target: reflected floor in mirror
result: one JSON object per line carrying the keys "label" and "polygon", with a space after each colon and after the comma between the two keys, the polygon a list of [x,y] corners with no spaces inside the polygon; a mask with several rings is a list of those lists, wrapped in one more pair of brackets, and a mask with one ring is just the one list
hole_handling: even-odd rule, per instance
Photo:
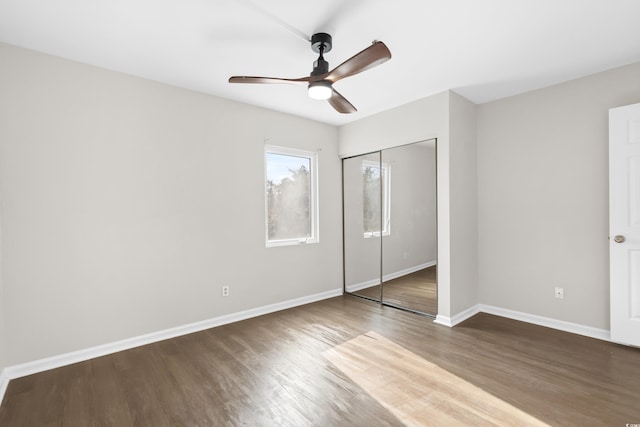
{"label": "reflected floor in mirror", "polygon": [[[401,307],[427,314],[433,315],[437,315],[437,295],[436,266],[432,266],[383,283],[383,299],[385,304]],[[380,297],[380,286],[376,285],[356,292],[357,295],[378,300]]]}

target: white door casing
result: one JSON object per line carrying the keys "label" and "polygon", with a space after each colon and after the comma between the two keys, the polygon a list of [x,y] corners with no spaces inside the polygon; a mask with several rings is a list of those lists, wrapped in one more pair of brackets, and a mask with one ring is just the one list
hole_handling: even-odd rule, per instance
{"label": "white door casing", "polygon": [[609,167],[610,243],[610,315],[611,341],[629,345],[640,346],[640,104],[609,109]]}

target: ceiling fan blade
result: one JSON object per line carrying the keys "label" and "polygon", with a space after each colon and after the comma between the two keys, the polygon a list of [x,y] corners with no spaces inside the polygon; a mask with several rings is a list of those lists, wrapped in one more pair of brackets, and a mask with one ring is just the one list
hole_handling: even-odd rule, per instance
{"label": "ceiling fan blade", "polygon": [[391,53],[385,44],[380,41],[376,41],[372,45],[353,56],[332,70],[324,79],[335,82],[343,78],[357,74],[385,62],[391,58]]}
{"label": "ceiling fan blade", "polygon": [[243,76],[233,76],[229,78],[229,83],[238,83],[261,84],[289,84],[304,85],[308,85],[309,81],[309,77],[305,77],[296,79],[279,78],[267,77]]}
{"label": "ceiling fan blade", "polygon": [[329,104],[337,111],[344,114],[348,114],[356,112],[357,110],[350,102],[334,89],[333,88],[332,96],[328,100]]}

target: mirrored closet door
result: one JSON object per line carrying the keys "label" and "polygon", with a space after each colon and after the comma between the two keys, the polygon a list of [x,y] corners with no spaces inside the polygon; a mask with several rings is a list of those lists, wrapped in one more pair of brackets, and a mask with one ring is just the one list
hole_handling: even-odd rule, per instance
{"label": "mirrored closet door", "polygon": [[436,140],[430,140],[383,150],[375,153],[343,159],[344,235],[344,265],[345,291],[366,298],[399,308],[435,316],[437,312],[437,293],[436,270],[437,266],[436,207]]}
{"label": "mirrored closet door", "polygon": [[382,257],[380,205],[380,166],[381,152],[343,159],[343,174],[344,274],[345,291],[363,297],[377,301],[381,301],[381,293],[380,280],[382,269]]}
{"label": "mirrored closet door", "polygon": [[389,191],[382,193],[388,199],[383,203],[388,204],[389,226],[383,235],[382,243],[383,263],[383,300],[385,304],[429,314],[437,314],[436,259],[436,176],[435,141],[427,141],[383,150],[381,154],[382,169],[387,169]]}

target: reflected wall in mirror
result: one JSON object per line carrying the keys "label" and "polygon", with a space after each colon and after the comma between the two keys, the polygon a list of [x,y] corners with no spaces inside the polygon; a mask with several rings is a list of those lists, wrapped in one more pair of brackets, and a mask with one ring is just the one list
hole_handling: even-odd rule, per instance
{"label": "reflected wall in mirror", "polygon": [[384,207],[381,203],[381,184],[383,180],[381,176],[380,163],[381,153],[375,153],[343,159],[343,213],[344,235],[344,275],[345,291],[380,302],[381,295],[380,280],[382,270],[381,249],[382,222],[381,213]]}
{"label": "reflected wall in mirror", "polygon": [[383,150],[381,154],[381,163],[388,171],[390,183],[387,195],[389,225],[382,239],[383,278],[382,303],[427,314],[437,315],[437,298],[436,267],[437,251],[436,166],[435,140],[431,140]]}
{"label": "reflected wall in mirror", "polygon": [[383,150],[379,152],[343,159],[344,283],[347,292],[392,306],[431,315],[437,315],[437,291],[436,270],[437,266],[436,139]]}

